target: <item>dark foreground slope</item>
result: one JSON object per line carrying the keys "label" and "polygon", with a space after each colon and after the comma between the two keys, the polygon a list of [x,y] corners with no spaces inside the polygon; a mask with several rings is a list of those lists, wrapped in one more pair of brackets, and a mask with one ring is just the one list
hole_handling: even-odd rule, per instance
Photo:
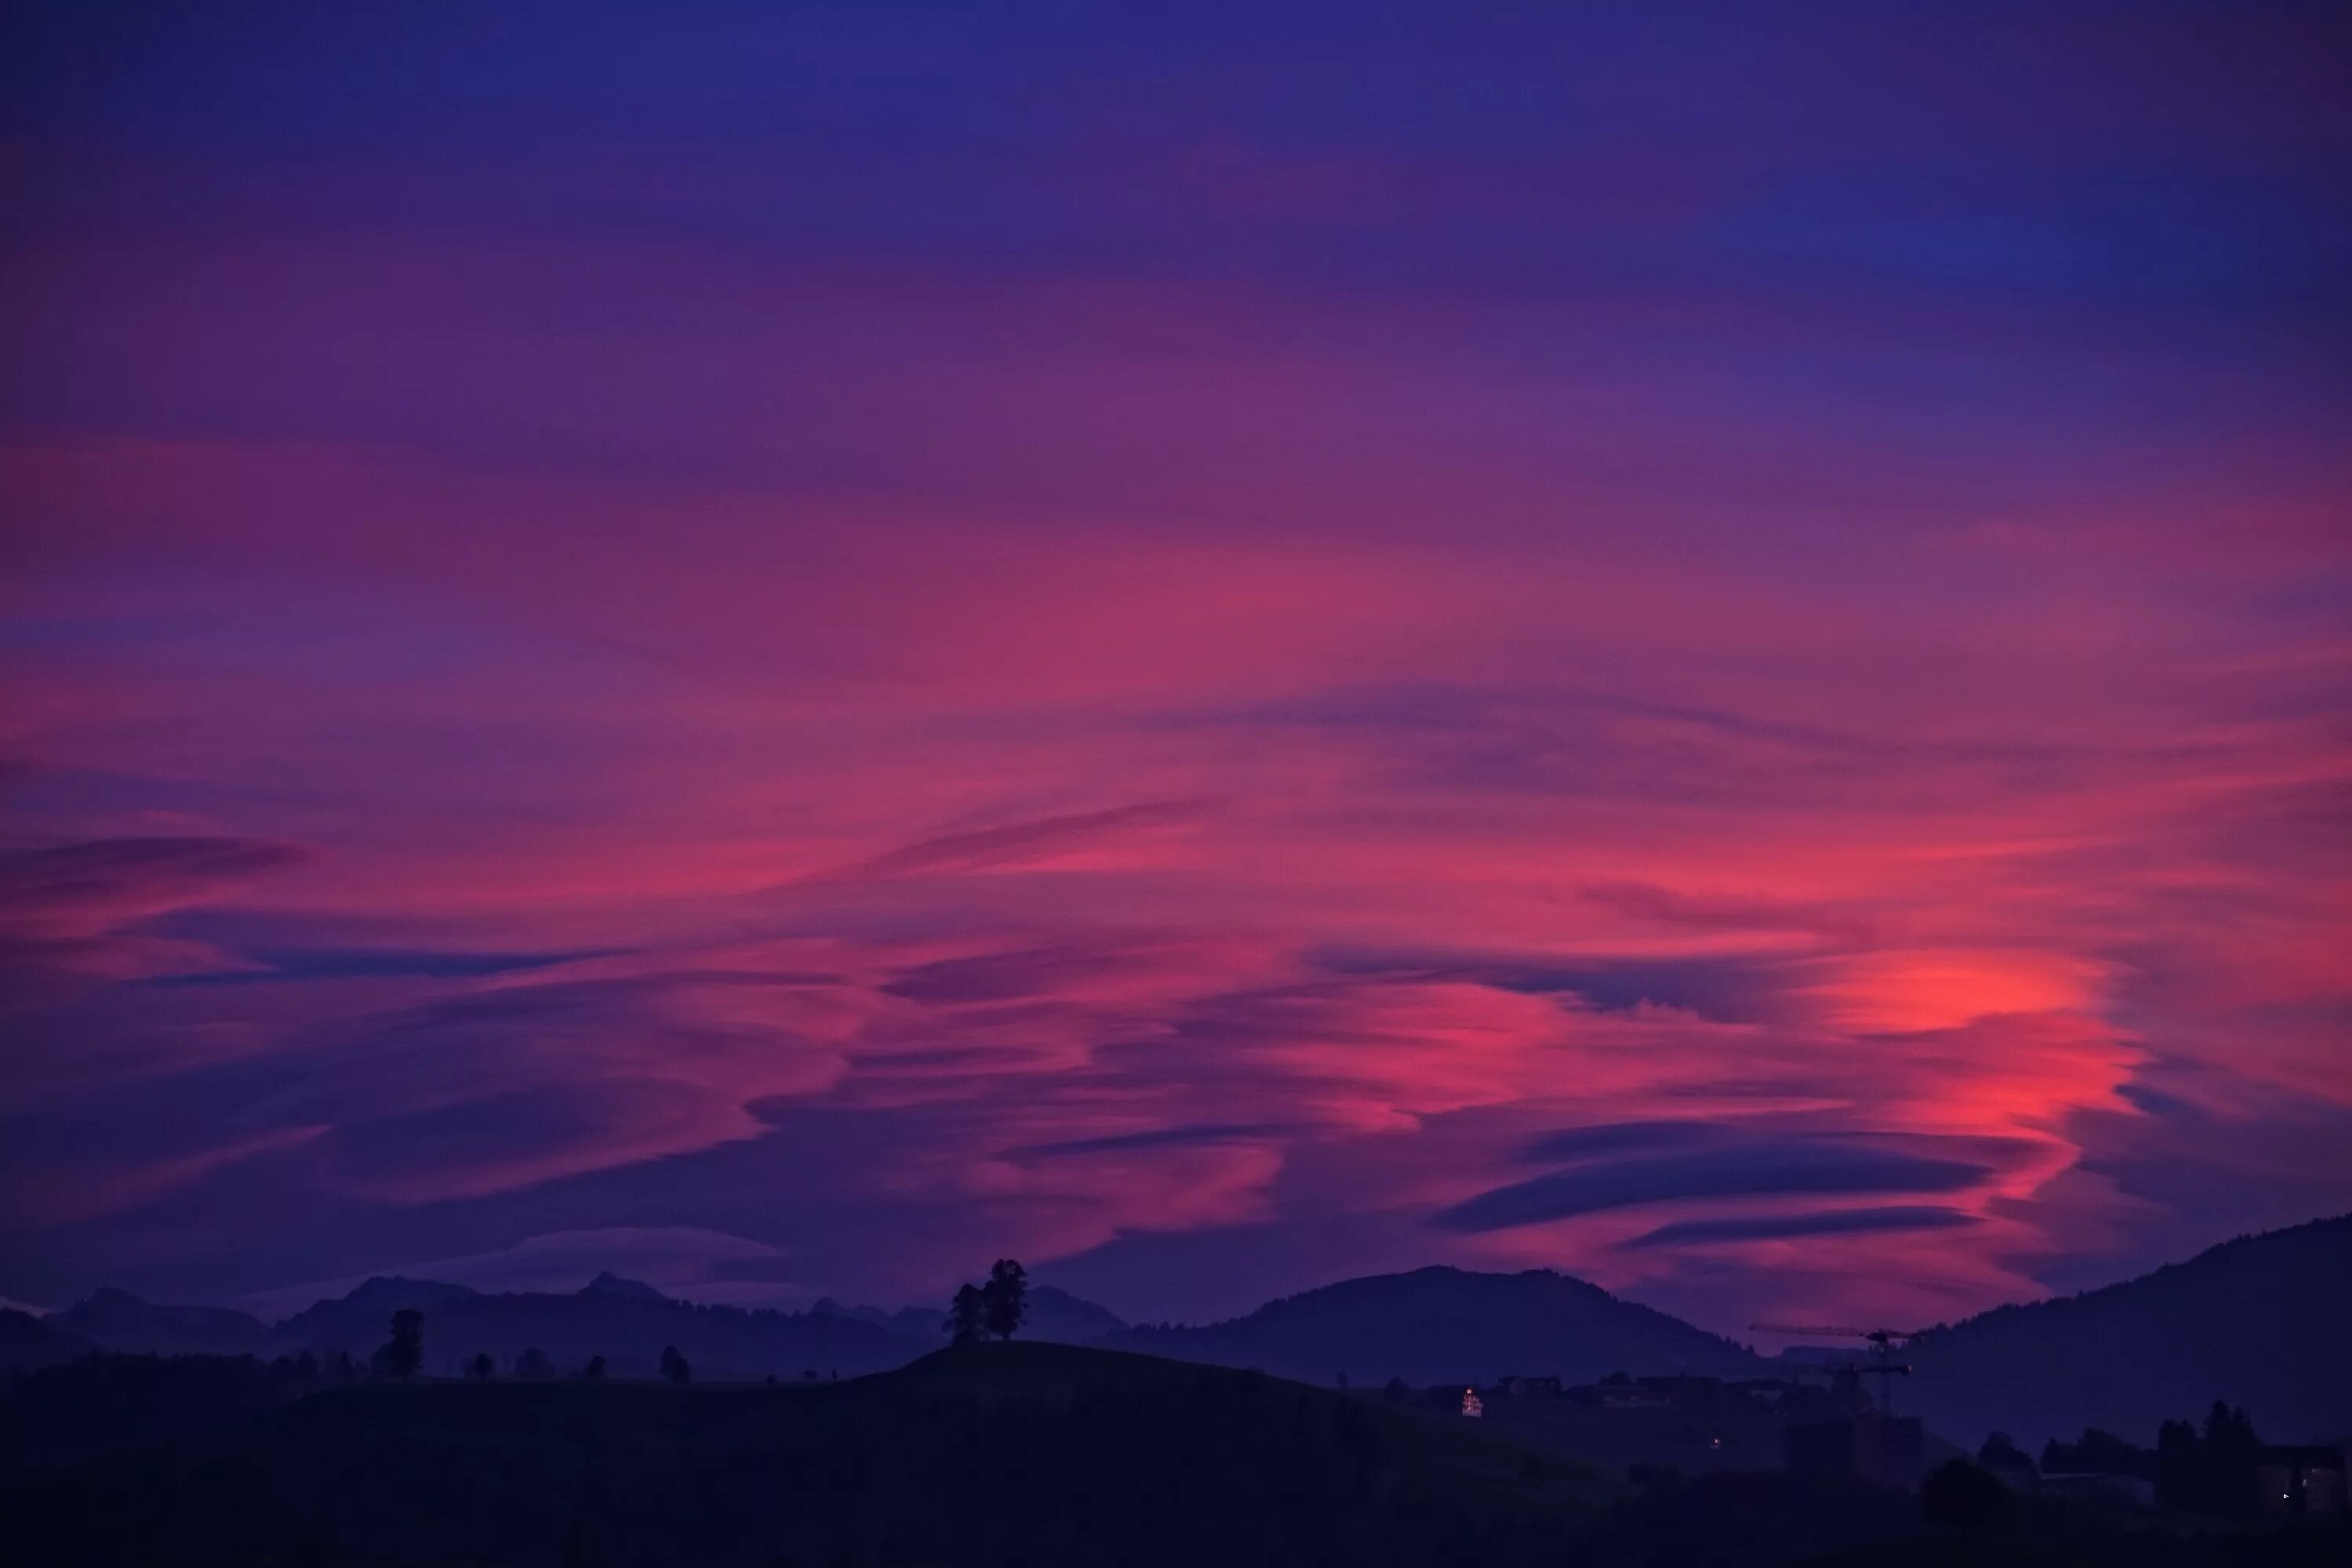
{"label": "dark foreground slope", "polygon": [[1625,1300],[1582,1280],[1546,1269],[1502,1275],[1433,1266],[1407,1273],[1353,1279],[1271,1302],[1243,1318],[1202,1327],[1133,1328],[1105,1342],[1156,1355],[1265,1370],[1307,1382],[1330,1383],[1342,1373],[1360,1384],[1399,1376],[1414,1384],[1486,1384],[1514,1373],[1559,1374],[1571,1382],[1593,1381],[1612,1373],[1754,1372],[1761,1363],[1743,1348],[1665,1313]]}
{"label": "dark foreground slope", "polygon": [[896,1373],[821,1385],[683,1388],[618,1383],[362,1385],[316,1394],[210,1435],[19,1471],[1,1510],[0,1561],[179,1561],[305,1557],[635,1564],[758,1563],[1295,1563],[1550,1562],[1615,1492],[1613,1484],[1471,1430],[1256,1375],[1061,1346],[1013,1344],[938,1353]]}
{"label": "dark foreground slope", "polygon": [[2273,1441],[2324,1441],[2352,1434],[2352,1216],[2340,1216],[2231,1241],[2145,1276],[2074,1297],[1998,1309],[1925,1336],[1911,1347],[1916,1373],[1903,1394],[1937,1429],[1972,1445],[1992,1428],[2003,1429],[2032,1445],[2095,1426],[2149,1442],[2161,1419],[2200,1415],[2217,1398],[2246,1408],[2263,1435]]}
{"label": "dark foreground slope", "polygon": [[[0,1563],[688,1564],[1124,1564],[1475,1563],[1574,1568],[1770,1568],[1874,1542],[1901,1542],[1869,1562],[1916,1560],[1917,1500],[1825,1477],[1760,1473],[1619,1486],[1464,1421],[1244,1373],[1055,1345],[994,1345],[929,1356],[903,1371],[836,1384],[685,1387],[636,1383],[357,1384],[307,1394],[278,1369],[249,1360],[96,1357],[0,1384]],[[2169,1521],[2150,1531],[2087,1515],[2043,1521],[2036,1563],[2120,1568],[2283,1568],[2345,1560],[2347,1533],[2204,1535]]]}
{"label": "dark foreground slope", "polygon": [[16,1310],[0,1310],[0,1370],[29,1369],[51,1365],[89,1353],[99,1347],[73,1334],[58,1330],[42,1318]]}

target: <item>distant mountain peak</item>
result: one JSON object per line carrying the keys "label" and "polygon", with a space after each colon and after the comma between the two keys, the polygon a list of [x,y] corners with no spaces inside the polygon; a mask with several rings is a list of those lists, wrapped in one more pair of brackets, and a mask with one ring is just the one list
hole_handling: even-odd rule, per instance
{"label": "distant mountain peak", "polygon": [[1375,1380],[1396,1374],[1416,1384],[1475,1381],[1511,1373],[1552,1373],[1588,1382],[1612,1372],[1644,1373],[1701,1368],[1728,1373],[1752,1370],[1759,1363],[1748,1350],[1664,1313],[1619,1298],[1582,1279],[1545,1268],[1502,1274],[1433,1264],[1403,1272],[1347,1279],[1269,1302],[1244,1317],[1199,1327],[1139,1328],[1108,1337],[1105,1344],[1166,1356],[1264,1369],[1313,1382],[1328,1381],[1336,1372]]}
{"label": "distant mountain peak", "polygon": [[642,1281],[624,1278],[607,1270],[600,1272],[582,1289],[579,1294],[668,1302],[671,1299],[651,1285]]}

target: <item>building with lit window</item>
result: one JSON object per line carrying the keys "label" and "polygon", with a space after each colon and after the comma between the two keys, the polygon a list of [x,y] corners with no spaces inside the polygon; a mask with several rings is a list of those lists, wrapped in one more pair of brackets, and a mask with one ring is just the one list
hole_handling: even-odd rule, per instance
{"label": "building with lit window", "polygon": [[2344,1447],[2315,1446],[2267,1446],[2261,1450],[2256,1464],[2258,1510],[2266,1515],[2341,1514],[2347,1511],[2347,1452]]}

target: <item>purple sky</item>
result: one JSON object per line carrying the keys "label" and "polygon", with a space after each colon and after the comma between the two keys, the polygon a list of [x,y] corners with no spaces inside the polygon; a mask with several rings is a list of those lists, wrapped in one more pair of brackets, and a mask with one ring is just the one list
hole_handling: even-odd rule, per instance
{"label": "purple sky", "polygon": [[107,1281],[164,1298],[282,1306],[374,1271],[568,1289],[606,1266],[709,1300],[931,1300],[999,1255],[1130,1315],[1198,1317],[1350,1274],[1429,1263],[1565,1268],[1723,1330],[1767,1312],[1934,1319],[2132,1272],[2241,1231],[2352,1208],[2352,37],[2340,5],[1553,6],[1484,22],[1454,6],[27,6],[0,37],[7,236],[0,266],[0,1296],[54,1306]]}

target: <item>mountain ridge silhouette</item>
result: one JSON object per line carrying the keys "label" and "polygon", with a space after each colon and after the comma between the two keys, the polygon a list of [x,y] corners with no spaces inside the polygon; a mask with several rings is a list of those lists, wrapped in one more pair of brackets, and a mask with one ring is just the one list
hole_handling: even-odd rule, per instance
{"label": "mountain ridge silhouette", "polygon": [[[2352,1433],[2352,1355],[2339,1327],[2352,1319],[2352,1214],[2235,1238],[2147,1273],[2071,1296],[2002,1306],[1922,1333],[1908,1354],[1917,1371],[1895,1388],[1897,1406],[1968,1444],[1998,1427],[2032,1445],[2094,1425],[2146,1440],[2159,1419],[2199,1414],[2218,1398],[2246,1407],[2265,1436],[2328,1442]],[[899,1367],[940,1345],[942,1309],[846,1307],[827,1298],[799,1312],[695,1303],[605,1272],[577,1291],[488,1294],[461,1284],[381,1275],[270,1325],[230,1308],[161,1306],[110,1289],[43,1319],[11,1312],[0,1325],[0,1364],[30,1367],[102,1349],[166,1354],[347,1352],[362,1359],[383,1342],[391,1312],[410,1306],[425,1311],[426,1372],[443,1373],[485,1351],[502,1369],[536,1349],[564,1373],[602,1355],[616,1376],[652,1375],[661,1347],[675,1343],[706,1378],[844,1376]],[[1033,1289],[1030,1337],[1277,1373],[1305,1381],[1484,1382],[1519,1373],[1591,1381],[1615,1372],[1768,1375],[1792,1366],[1565,1273],[1543,1269],[1505,1274],[1435,1267],[1357,1278],[1283,1297],[1232,1320],[1200,1325],[1127,1325],[1105,1309],[1045,1284]]]}
{"label": "mountain ridge silhouette", "polygon": [[2347,1214],[2235,1237],[2139,1276],[2067,1296],[1998,1307],[1924,1332],[1908,1349],[1915,1370],[1897,1399],[1948,1436],[1972,1444],[1997,1428],[2037,1448],[2047,1436],[2074,1437],[2084,1424],[2145,1438],[2163,1418],[2201,1415],[2216,1398],[2246,1409],[2263,1436],[2276,1442],[2334,1442],[2352,1436],[2352,1218]]}

